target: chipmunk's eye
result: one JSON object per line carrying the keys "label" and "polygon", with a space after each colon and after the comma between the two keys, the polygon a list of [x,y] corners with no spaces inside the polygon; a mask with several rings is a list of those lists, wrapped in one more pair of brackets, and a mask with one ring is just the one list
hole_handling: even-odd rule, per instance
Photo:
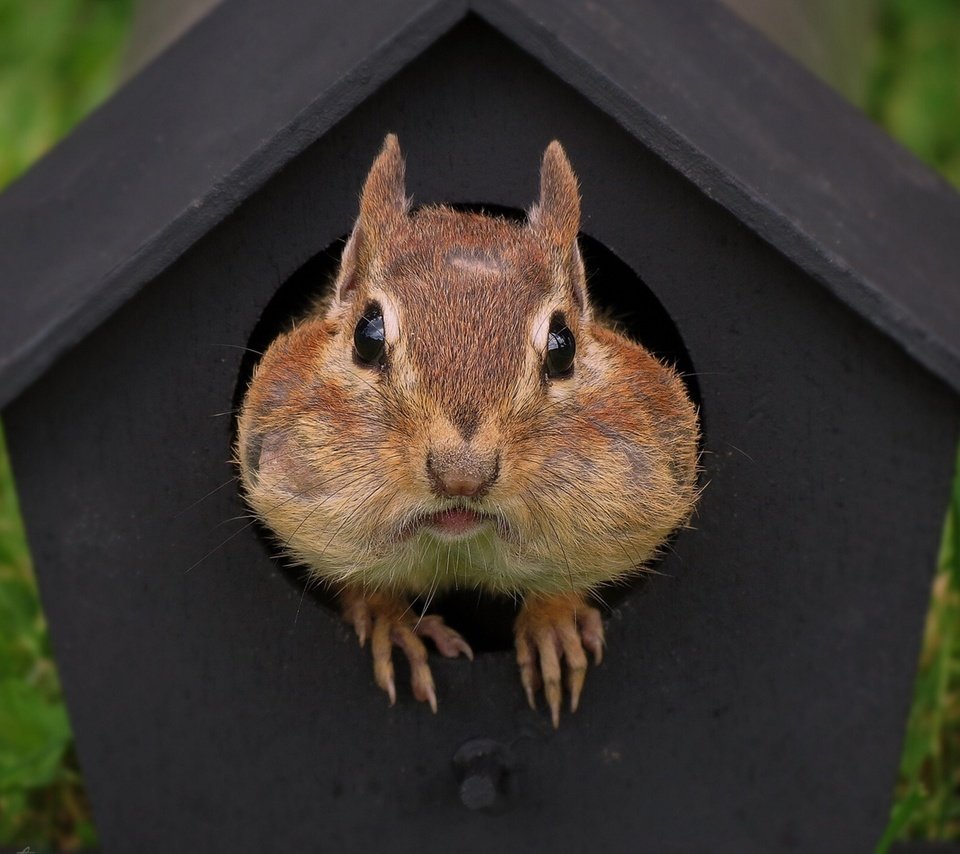
{"label": "chipmunk's eye", "polygon": [[358,322],[354,332],[354,342],[356,359],[363,364],[371,366],[380,366],[384,363],[385,345],[384,321],[382,311],[379,305],[373,303],[366,308],[363,315]]}
{"label": "chipmunk's eye", "polygon": [[565,378],[572,374],[573,364],[576,351],[576,343],[573,334],[566,325],[563,316],[558,313],[552,317],[547,341],[546,366],[547,375],[552,378]]}

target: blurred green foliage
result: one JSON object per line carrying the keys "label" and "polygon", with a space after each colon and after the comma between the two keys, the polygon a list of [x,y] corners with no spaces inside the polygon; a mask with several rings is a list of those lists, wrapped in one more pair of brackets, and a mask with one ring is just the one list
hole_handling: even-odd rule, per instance
{"label": "blurred green foliage", "polygon": [[[72,738],[36,590],[3,439],[0,432],[0,844],[30,846],[35,850],[71,850],[97,843],[72,746]],[[114,83],[124,36],[132,16],[133,0],[0,0],[0,187],[16,177],[108,94]]]}
{"label": "blurred green foliage", "polygon": [[108,94],[114,84],[122,42],[132,16],[133,0],[0,0],[0,173],[1,187],[27,167]]}
{"label": "blurred green foliage", "polygon": [[938,570],[925,629],[923,649],[906,736],[890,823],[877,850],[882,854],[897,839],[960,840],[960,644],[960,461],[959,457],[938,563]]}
{"label": "blurred green foliage", "polygon": [[[960,460],[948,512],[909,721],[890,824],[877,850],[885,853],[893,841],[900,839],[960,840]],[[898,140],[960,188],[960,0],[880,0],[871,68],[863,108]]]}
{"label": "blurred green foliage", "polygon": [[[30,845],[35,849],[70,850],[96,841],[71,744],[71,736],[32,575],[8,463],[0,433],[0,844]],[[115,83],[119,58],[135,0],[0,0],[0,187],[14,178],[101,100]],[[891,823],[877,850],[883,851],[897,838],[960,839],[960,544],[960,480],[946,528]],[[878,0],[873,56],[863,108],[920,157],[960,187],[960,0]]]}
{"label": "blurred green foliage", "polygon": [[65,850],[96,840],[79,774],[71,749],[71,733],[33,580],[23,528],[20,522],[9,464],[0,434],[0,813],[0,843],[53,844]]}
{"label": "blurred green foliage", "polygon": [[956,185],[960,187],[960,0],[882,0],[879,4],[873,61],[864,108],[897,139]]}

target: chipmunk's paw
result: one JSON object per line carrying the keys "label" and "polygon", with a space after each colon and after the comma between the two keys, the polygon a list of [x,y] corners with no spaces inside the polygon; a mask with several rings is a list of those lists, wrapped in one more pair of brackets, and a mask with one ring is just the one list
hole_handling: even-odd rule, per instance
{"label": "chipmunk's paw", "polygon": [[578,707],[587,669],[586,650],[592,653],[596,665],[602,661],[604,637],[600,612],[595,608],[588,606],[580,594],[561,594],[556,596],[528,597],[517,619],[514,630],[516,651],[522,684],[531,708],[536,708],[535,696],[542,684],[554,727],[558,728],[562,699],[561,660],[565,660],[571,712],[575,712]]}
{"label": "chipmunk's paw", "polygon": [[379,593],[363,594],[346,592],[341,595],[342,618],[354,627],[362,648],[370,637],[375,679],[378,686],[388,694],[391,706],[396,702],[395,674],[392,658],[393,646],[400,647],[410,664],[412,690],[416,699],[429,704],[433,712],[437,711],[436,689],[428,663],[427,649],[421,638],[429,638],[443,656],[452,658],[462,654],[473,661],[473,651],[462,636],[443,622],[442,618],[436,615],[419,616],[403,599]]}

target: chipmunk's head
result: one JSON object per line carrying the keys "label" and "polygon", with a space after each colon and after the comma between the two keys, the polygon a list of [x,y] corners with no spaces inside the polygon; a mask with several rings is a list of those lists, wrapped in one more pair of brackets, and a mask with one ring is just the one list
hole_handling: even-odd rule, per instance
{"label": "chipmunk's head", "polygon": [[[500,589],[583,587],[640,563],[688,511],[693,498],[675,485],[692,479],[696,419],[678,378],[637,346],[592,322],[579,243],[580,203],[577,181],[560,143],[551,142],[542,159],[540,197],[524,223],[436,206],[411,211],[404,184],[404,165],[396,137],[390,135],[370,172],[361,196],[359,217],[344,250],[333,292],[323,311],[276,341],[256,370],[242,413],[239,455],[250,502],[293,552],[323,575],[417,589],[436,573],[423,551],[455,552],[462,581]],[[648,393],[658,400],[670,395],[679,419],[675,425],[644,409],[640,399]],[[485,559],[460,565],[461,544],[472,542]],[[628,494],[639,488],[649,493],[641,509],[630,512]],[[656,387],[640,394],[636,378],[645,371]],[[680,453],[669,450],[678,435],[687,443]]]}

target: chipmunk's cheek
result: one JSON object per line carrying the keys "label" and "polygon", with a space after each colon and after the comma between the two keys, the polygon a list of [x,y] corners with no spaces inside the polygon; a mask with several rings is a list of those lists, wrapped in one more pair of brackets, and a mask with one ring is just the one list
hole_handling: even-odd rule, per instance
{"label": "chipmunk's cheek", "polygon": [[301,449],[294,447],[295,440],[287,431],[272,431],[252,435],[245,449],[245,464],[248,476],[254,486],[305,500],[315,499],[323,496],[323,482],[320,474],[304,461]]}
{"label": "chipmunk's cheek", "polygon": [[591,482],[596,476],[597,468],[595,461],[578,451],[563,449],[550,454],[545,463],[545,467],[552,475],[552,482],[564,485],[575,491],[582,484]]}
{"label": "chipmunk's cheek", "polygon": [[613,456],[626,463],[624,478],[632,489],[642,491],[651,487],[653,479],[654,463],[647,449],[608,425],[600,423],[596,426],[598,430],[609,442]]}
{"label": "chipmunk's cheek", "polygon": [[536,485],[536,500],[538,505],[552,517],[556,519],[577,516],[583,513],[586,505],[593,505],[591,498],[596,491],[601,472],[594,459],[587,455],[574,449],[558,449],[550,454],[544,462],[543,476]]}

